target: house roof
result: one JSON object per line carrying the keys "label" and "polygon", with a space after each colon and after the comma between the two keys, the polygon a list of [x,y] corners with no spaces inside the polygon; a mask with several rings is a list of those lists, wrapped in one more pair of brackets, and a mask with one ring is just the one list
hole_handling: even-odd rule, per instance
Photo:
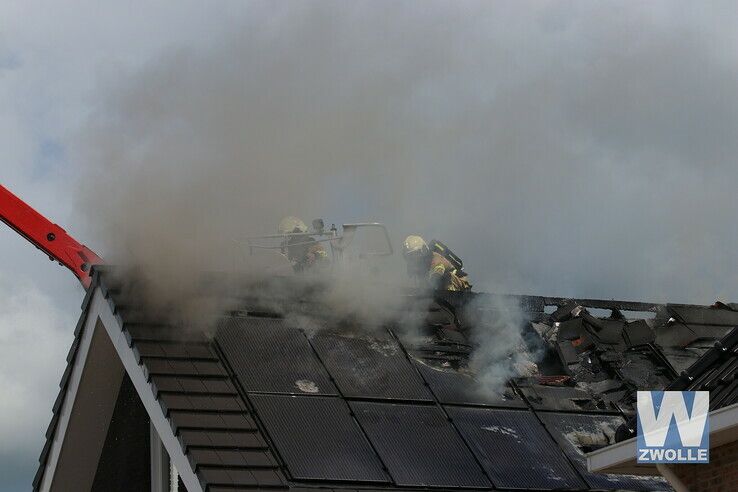
{"label": "house roof", "polygon": [[[670,391],[708,391],[710,395],[710,447],[714,448],[738,440],[738,363],[738,328],[732,328],[728,334],[718,341],[664,389]],[[620,432],[620,436],[629,436],[626,440],[621,439],[617,444],[595,451],[587,457],[590,469],[620,473],[633,473],[640,468],[644,473],[657,471],[655,465],[641,464],[636,463],[636,442],[635,433],[637,424],[635,418],[631,418]],[[690,316],[703,316],[701,320],[714,322],[716,317],[723,316],[728,313],[713,311],[700,312],[696,310]],[[721,309],[734,311],[734,306],[721,305]]]}
{"label": "house roof", "polygon": [[[637,438],[633,437],[627,440],[621,441],[613,445],[593,451],[586,456],[588,469],[595,473],[628,474],[653,474],[663,472],[664,468],[659,468],[660,464],[652,463],[638,463],[636,459]],[[710,411],[709,416],[709,443],[711,450],[726,444],[738,441],[738,404],[733,404]]]}
{"label": "house roof", "polygon": [[738,328],[734,328],[711,348],[699,359],[665,389],[673,391],[708,391],[710,395],[710,411],[716,410],[733,404],[738,403]]}
{"label": "house roof", "polygon": [[[214,333],[175,326],[137,310],[108,269],[99,267],[85,302],[49,430],[34,488],[40,489],[58,429],[60,409],[69,389],[69,380],[88,315],[100,317],[154,422],[155,412],[174,438],[164,442],[170,454],[186,457],[177,467],[184,476],[191,469],[190,483],[209,491],[244,489],[418,489],[590,489],[669,490],[660,478],[588,474],[583,453],[613,443],[615,431],[632,413],[633,392],[638,389],[663,387],[678,375],[675,365],[701,352],[693,343],[711,335],[727,330],[734,314],[699,307],[506,295],[522,307],[528,318],[521,329],[550,348],[540,365],[542,375],[513,379],[498,393],[481,392],[467,363],[474,345],[459,332],[440,326],[426,326],[421,336],[409,338],[392,322],[369,331],[358,322],[337,324],[301,298],[302,317],[285,317],[249,298],[242,299],[239,310],[221,318]],[[492,297],[444,292],[435,303],[458,312],[465,306],[493,306]],[[625,320],[625,311],[654,312],[654,319]],[[609,317],[595,317],[597,309],[609,309]],[[310,330],[303,326],[305,313],[311,316]],[[684,324],[691,334],[673,333]]]}

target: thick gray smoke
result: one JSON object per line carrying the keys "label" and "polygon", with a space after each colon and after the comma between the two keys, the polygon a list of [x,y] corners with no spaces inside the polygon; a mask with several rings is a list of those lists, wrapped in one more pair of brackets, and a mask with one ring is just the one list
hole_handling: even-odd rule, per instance
{"label": "thick gray smoke", "polygon": [[[442,239],[464,259],[477,289],[558,295],[708,302],[719,296],[736,299],[738,259],[732,213],[736,208],[738,101],[732,15],[692,3],[650,2],[646,5],[600,2],[318,2],[284,3],[251,2],[243,19],[236,19],[207,45],[175,47],[157,57],[143,70],[102,86],[100,103],[71,158],[88,165],[84,197],[111,262],[148,265],[157,296],[176,298],[192,284],[194,272],[232,268],[232,239],[274,231],[281,216],[325,217],[328,222],[377,219],[388,224],[396,239],[411,232]],[[261,273],[258,260],[247,266]]]}
{"label": "thick gray smoke", "polygon": [[504,386],[512,377],[537,375],[538,371],[537,363],[542,357],[544,348],[542,342],[526,340],[523,335],[523,327],[530,321],[519,304],[514,300],[501,298],[473,302],[467,309],[474,310],[481,314],[469,334],[476,348],[471,355],[469,367],[475,374],[481,391],[489,393],[502,393]]}

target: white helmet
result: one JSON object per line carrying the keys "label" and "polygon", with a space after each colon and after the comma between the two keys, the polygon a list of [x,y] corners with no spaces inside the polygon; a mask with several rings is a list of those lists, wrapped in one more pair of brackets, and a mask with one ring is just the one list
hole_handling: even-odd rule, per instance
{"label": "white helmet", "polygon": [[426,255],[429,251],[429,247],[423,238],[419,236],[415,235],[409,235],[405,240],[403,244],[403,252],[404,256]]}
{"label": "white helmet", "polygon": [[308,230],[304,222],[298,218],[293,216],[289,216],[282,219],[279,224],[278,229],[280,234],[299,233],[307,233]]}

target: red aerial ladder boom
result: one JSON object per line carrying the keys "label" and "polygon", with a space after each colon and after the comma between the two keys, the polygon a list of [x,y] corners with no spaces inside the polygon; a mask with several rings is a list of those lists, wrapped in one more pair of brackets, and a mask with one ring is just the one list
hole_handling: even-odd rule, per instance
{"label": "red aerial ladder boom", "polygon": [[92,265],[103,263],[102,258],[85,246],[81,244],[72,237],[63,229],[50,221],[0,184],[0,219],[39,249],[48,255],[51,260],[69,268],[80,281],[84,287],[88,288],[91,282],[90,269]]}

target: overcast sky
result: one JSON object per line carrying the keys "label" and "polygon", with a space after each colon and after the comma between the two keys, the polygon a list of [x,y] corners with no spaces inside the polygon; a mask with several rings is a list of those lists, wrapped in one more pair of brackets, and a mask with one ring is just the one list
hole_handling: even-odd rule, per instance
{"label": "overcast sky", "polygon": [[[412,232],[440,238],[462,256],[478,289],[538,294],[704,303],[738,300],[736,199],[738,135],[738,16],[732,2],[373,2],[369,4],[310,2],[272,4],[244,2],[147,2],[128,6],[91,2],[1,2],[0,7],[0,182],[104,256],[152,251],[158,261],[183,260],[218,247],[224,239],[268,228],[284,213],[324,216],[328,221],[375,220],[387,222],[395,239]],[[83,294],[72,275],[50,261],[7,228],[0,228],[0,483],[0,490],[27,490],[33,477]],[[191,248],[182,253],[170,239],[184,229]]]}

